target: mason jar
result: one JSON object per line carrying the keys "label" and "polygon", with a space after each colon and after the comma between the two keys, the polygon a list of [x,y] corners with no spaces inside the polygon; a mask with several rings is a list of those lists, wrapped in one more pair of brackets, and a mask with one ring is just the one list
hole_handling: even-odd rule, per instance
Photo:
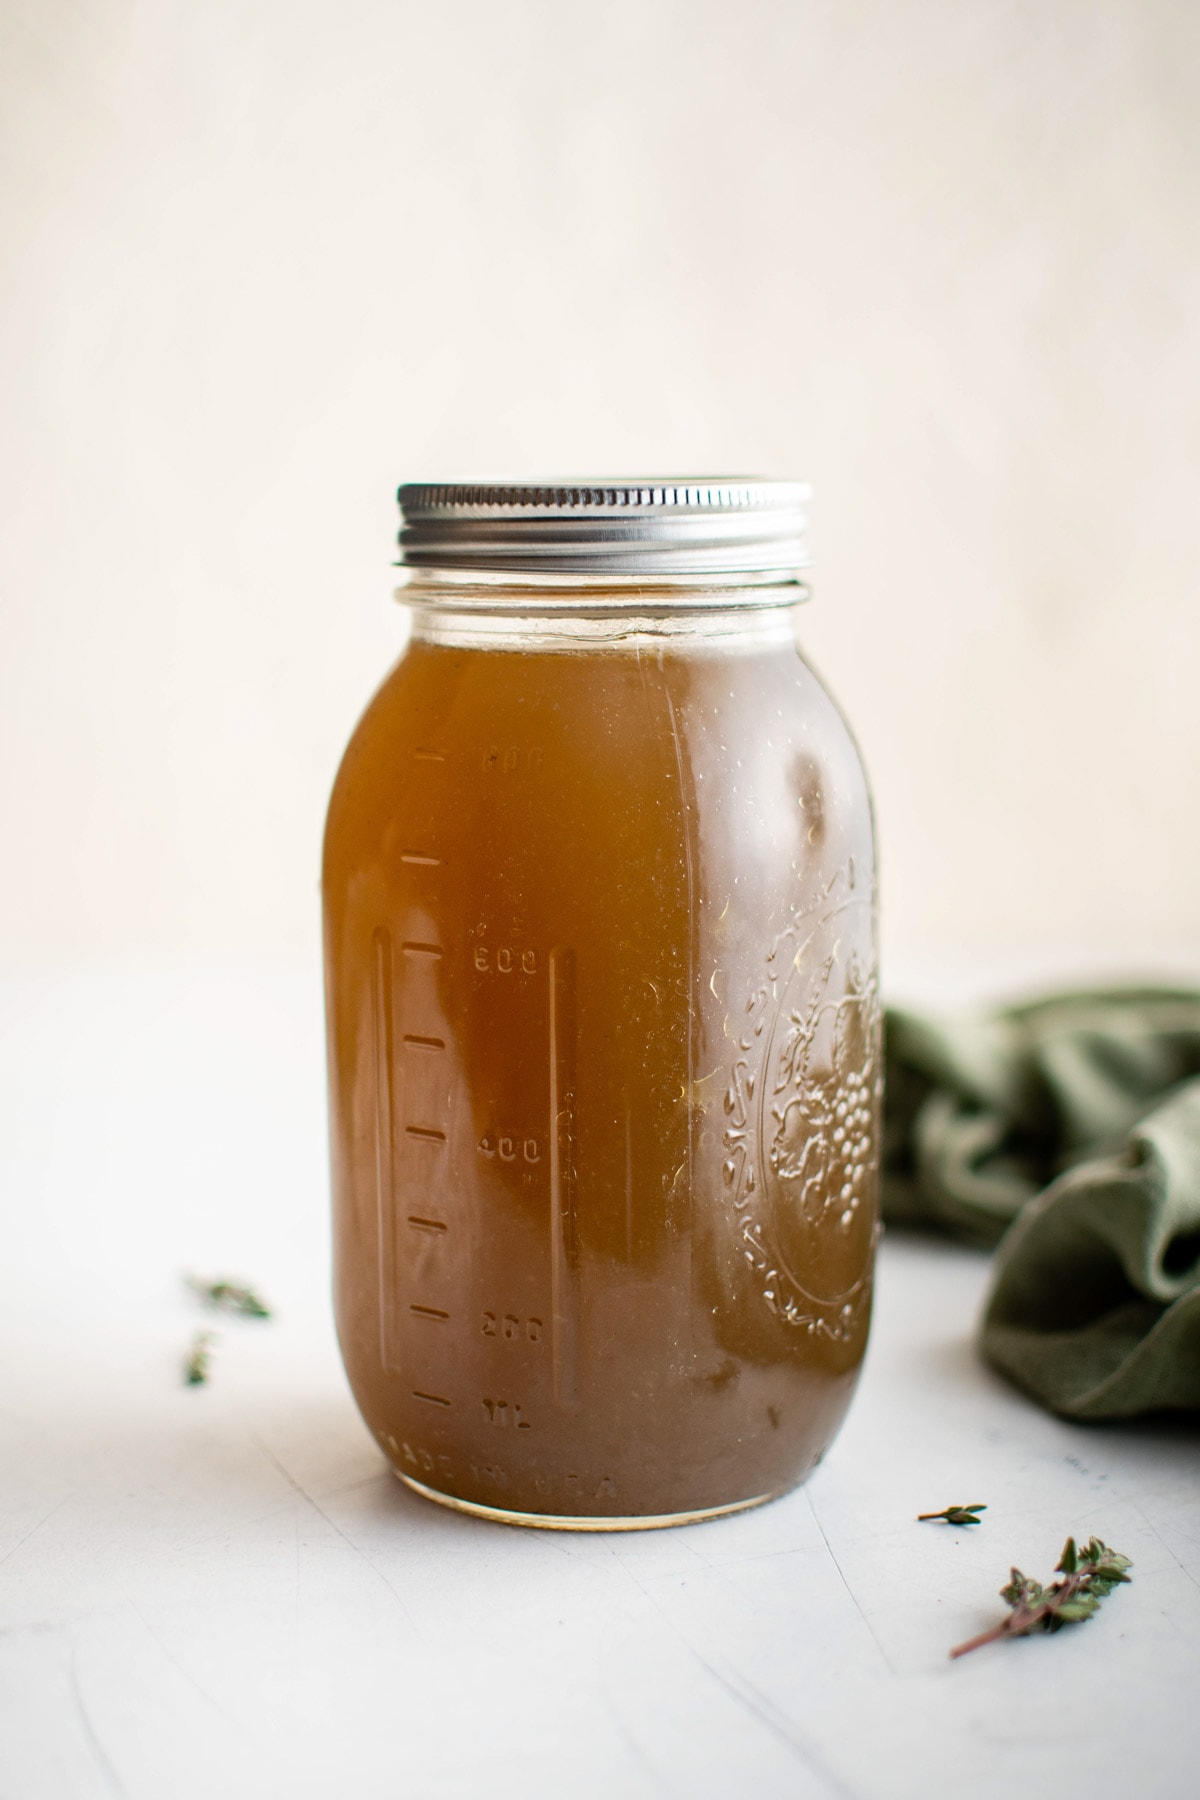
{"label": "mason jar", "polygon": [[797,644],[807,489],[778,480],[650,480],[548,485],[410,485],[399,490],[410,639],[351,737],[327,815],[323,876],[337,1325],[349,1381],[366,1422],[398,1476],[428,1498],[504,1521],[579,1529],[641,1527],[703,1518],[762,1502],[802,1481],[832,1441],[855,1387],[867,1337],[877,1216],[881,1078],[872,815],[865,776],[849,729]]}

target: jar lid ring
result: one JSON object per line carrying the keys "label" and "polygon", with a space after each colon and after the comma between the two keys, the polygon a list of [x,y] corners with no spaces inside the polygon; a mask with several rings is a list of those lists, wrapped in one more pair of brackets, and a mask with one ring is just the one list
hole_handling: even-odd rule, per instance
{"label": "jar lid ring", "polygon": [[401,561],[406,567],[458,570],[634,575],[735,575],[799,569],[808,566],[806,505],[811,491],[804,483],[762,478],[667,478],[658,477],[524,483],[512,482],[408,483],[399,487]]}

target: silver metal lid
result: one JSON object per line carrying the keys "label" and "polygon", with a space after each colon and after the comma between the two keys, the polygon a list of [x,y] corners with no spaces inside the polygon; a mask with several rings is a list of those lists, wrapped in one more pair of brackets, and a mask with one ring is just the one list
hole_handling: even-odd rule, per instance
{"label": "silver metal lid", "polygon": [[718,576],[791,572],[809,564],[806,542],[808,486],[796,482],[750,478],[661,478],[592,480],[569,483],[406,484],[399,488],[401,562],[409,567],[454,570]]}

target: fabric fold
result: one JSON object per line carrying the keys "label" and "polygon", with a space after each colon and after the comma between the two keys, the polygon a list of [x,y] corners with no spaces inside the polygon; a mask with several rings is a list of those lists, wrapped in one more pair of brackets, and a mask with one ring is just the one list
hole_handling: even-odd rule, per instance
{"label": "fabric fold", "polygon": [[1064,1416],[1097,1419],[1200,1406],[1200,994],[1188,990],[1129,988],[1067,994],[974,1020],[946,1021],[894,1010],[887,1017],[887,1112],[884,1141],[884,1216],[890,1223],[923,1225],[1000,1248],[979,1337],[985,1359],[1039,1402]]}

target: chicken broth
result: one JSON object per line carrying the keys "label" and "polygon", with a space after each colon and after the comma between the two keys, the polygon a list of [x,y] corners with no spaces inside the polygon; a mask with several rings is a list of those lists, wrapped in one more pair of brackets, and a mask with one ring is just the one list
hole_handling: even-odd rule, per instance
{"label": "chicken broth", "polygon": [[877,1207],[880,1077],[871,813],[861,763],[839,714],[796,648],[790,605],[746,612],[594,623],[585,634],[515,616],[481,624],[419,611],[411,644],[360,722],[337,777],[326,833],[324,884],[338,1328],[350,1382],[366,1421],[399,1475],[436,1498],[544,1524],[641,1524],[703,1515],[764,1499],[800,1481],[825,1451],[851,1398],[867,1336]]}

